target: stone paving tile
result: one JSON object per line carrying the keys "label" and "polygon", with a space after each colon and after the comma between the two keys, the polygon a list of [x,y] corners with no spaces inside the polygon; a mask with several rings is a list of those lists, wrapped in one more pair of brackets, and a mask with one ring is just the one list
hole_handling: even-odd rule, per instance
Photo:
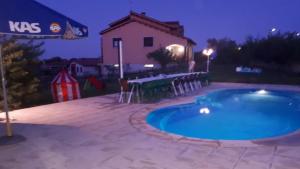
{"label": "stone paving tile", "polygon": [[[201,146],[189,145],[186,149],[176,156],[177,160],[186,161],[191,161],[193,165],[190,167],[195,168],[205,168],[209,167],[209,162],[206,162],[205,158],[214,151],[215,151],[216,147],[205,146]],[[216,166],[210,165],[210,167],[218,167]]]}
{"label": "stone paving tile", "polygon": [[[173,142],[162,140],[155,138],[147,136],[142,140],[138,140],[138,142],[130,145],[130,148],[124,151],[117,156],[102,164],[100,168],[110,168],[108,167],[115,168],[158,168],[156,169],[165,168],[190,168],[189,165],[193,165],[190,162],[185,160],[181,161],[176,158],[176,154],[179,154],[186,149],[187,145],[179,145]],[[148,143],[145,145],[145,141]]]}
{"label": "stone paving tile", "polygon": [[300,161],[298,160],[297,160],[290,158],[278,156],[275,156],[272,164],[272,169],[299,169],[300,167]]}
{"label": "stone paving tile", "polygon": [[292,146],[294,147],[284,146],[279,146],[277,151],[276,154],[276,155],[288,157],[294,158],[298,158],[300,161],[300,146],[296,147]]}
{"label": "stone paving tile", "polygon": [[272,159],[274,154],[275,148],[276,147],[254,147],[250,148],[247,148],[247,150],[244,155],[243,154],[242,160],[255,162],[259,163],[263,163],[268,164]]}
{"label": "stone paving tile", "polygon": [[215,151],[217,147],[207,146],[201,146],[189,145],[185,151],[178,155],[178,158],[195,157],[198,159],[203,159]]}
{"label": "stone paving tile", "polygon": [[29,168],[50,168],[50,166],[53,166],[53,168],[58,168],[64,165],[66,158],[62,155],[61,151],[57,151],[57,152],[52,150],[52,143],[47,139],[37,139],[38,143],[39,144],[28,142],[26,145],[26,147],[20,146],[17,147],[15,151],[19,153],[11,154],[10,154],[3,152],[3,156],[0,156],[1,158],[1,165],[5,168]]}
{"label": "stone paving tile", "polygon": [[233,168],[236,169],[270,169],[271,163],[274,156],[274,151],[277,150],[273,147],[270,147],[262,146],[260,147],[255,147],[247,148],[240,160],[237,162],[235,167]]}
{"label": "stone paving tile", "polygon": [[236,147],[232,148],[228,148],[218,147],[217,149],[204,158],[204,161],[209,164],[209,166],[222,168],[226,168],[230,169],[234,167],[245,150],[245,148],[238,148]]}
{"label": "stone paving tile", "polygon": [[269,163],[259,162],[251,160],[247,160],[243,159],[241,160],[240,160],[238,164],[233,168],[236,169],[270,169],[270,165]]}
{"label": "stone paving tile", "polygon": [[[153,104],[117,104],[115,99],[116,95],[104,96],[48,105],[15,111],[10,114],[14,120],[14,131],[25,136],[28,141],[12,146],[0,146],[0,169],[119,169],[215,169],[300,169],[300,140],[296,139],[293,140],[293,146],[280,142],[279,147],[269,146],[263,144],[253,147],[243,147],[242,144],[233,147],[229,146],[223,147],[218,141],[212,142],[207,142],[203,141],[196,144],[197,140],[190,140],[182,137],[167,135],[155,129],[146,126],[143,120],[148,112],[157,108],[174,104],[182,104],[194,101],[194,96],[188,96],[169,99]],[[213,90],[223,88],[248,87],[253,87],[253,85],[243,84],[228,84],[218,83],[205,88],[198,93],[201,94]],[[132,114],[138,114],[140,118],[131,120]],[[0,124],[0,131],[3,131],[3,124]],[[274,87],[281,88],[287,86],[276,86]],[[144,131],[150,130],[150,134]],[[0,114],[1,119],[4,114]]]}

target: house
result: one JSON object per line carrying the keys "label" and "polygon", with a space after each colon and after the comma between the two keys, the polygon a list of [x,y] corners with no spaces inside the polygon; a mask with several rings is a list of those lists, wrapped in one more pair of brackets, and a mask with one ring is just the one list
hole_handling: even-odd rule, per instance
{"label": "house", "polygon": [[187,62],[193,59],[193,48],[196,43],[192,40],[184,36],[184,27],[177,21],[163,22],[150,17],[143,13],[137,13],[131,11],[129,15],[116,21],[111,23],[108,28],[100,32],[101,38],[101,46],[103,65],[118,66],[118,40],[122,39],[123,45],[123,56],[124,72],[130,72],[139,71],[157,67],[158,63],[153,60],[146,57],[148,53],[152,52],[160,48],[165,48],[173,52],[176,57],[183,57]]}
{"label": "house", "polygon": [[43,70],[44,75],[55,75],[63,69],[64,69],[68,70],[68,74],[69,73],[75,77],[99,76],[101,75],[101,66],[100,66],[102,62],[101,58],[80,58],[64,59],[59,57],[55,57],[42,61],[41,68],[42,72]]}
{"label": "house", "polygon": [[76,77],[96,76],[99,76],[101,73],[100,62],[101,62],[100,58],[72,58],[74,59],[70,59],[70,63],[68,69],[69,73]]}

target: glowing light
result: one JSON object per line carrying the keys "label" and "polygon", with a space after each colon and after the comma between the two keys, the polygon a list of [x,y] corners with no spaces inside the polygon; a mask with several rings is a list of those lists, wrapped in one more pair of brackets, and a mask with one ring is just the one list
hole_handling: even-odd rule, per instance
{"label": "glowing light", "polygon": [[184,47],[183,46],[179,46],[177,50],[178,52],[183,53],[184,51]]}
{"label": "glowing light", "polygon": [[184,46],[176,44],[174,44],[167,46],[166,49],[173,53],[175,55],[180,55],[184,54],[185,48]]}
{"label": "glowing light", "polygon": [[276,32],[278,30],[276,28],[272,28],[271,31],[272,32]]}
{"label": "glowing light", "polygon": [[152,64],[145,64],[144,67],[147,68],[153,68],[155,66]]}
{"label": "glowing light", "polygon": [[296,36],[300,36],[300,33],[297,33]]}
{"label": "glowing light", "polygon": [[207,56],[210,56],[214,51],[214,50],[210,48],[208,49],[204,49],[202,53]]}
{"label": "glowing light", "polygon": [[262,90],[257,91],[256,93],[262,95],[269,93],[267,91],[262,89]]}
{"label": "glowing light", "polygon": [[119,67],[119,64],[115,64],[114,67]]}
{"label": "glowing light", "polygon": [[202,108],[198,111],[202,114],[210,114],[210,110],[206,107],[204,108]]}
{"label": "glowing light", "polygon": [[238,47],[239,52],[242,48],[243,47]]}

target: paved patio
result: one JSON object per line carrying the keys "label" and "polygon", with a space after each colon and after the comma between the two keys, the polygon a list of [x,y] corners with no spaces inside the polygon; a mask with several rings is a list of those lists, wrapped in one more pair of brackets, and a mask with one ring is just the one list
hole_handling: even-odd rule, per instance
{"label": "paved patio", "polygon": [[[28,140],[16,145],[4,146],[0,146],[0,169],[300,169],[300,136],[296,134],[281,139],[261,142],[253,142],[254,147],[247,144],[227,145],[218,142],[204,142],[169,136],[165,136],[158,131],[150,132],[137,128],[139,121],[135,121],[131,118],[141,112],[148,112],[156,108],[169,105],[192,102],[195,96],[190,96],[164,100],[155,104],[133,104],[129,105],[116,103],[116,94],[61,103],[48,105],[15,111],[10,114],[14,123],[14,129],[15,133],[22,134]],[[203,89],[199,94],[209,91],[222,88],[243,87],[254,87],[258,85],[216,83]],[[300,91],[299,87],[287,86],[280,86],[260,85],[260,87],[267,88],[283,88]],[[0,124],[0,135],[3,135],[3,124]],[[0,113],[0,118],[4,116]]]}

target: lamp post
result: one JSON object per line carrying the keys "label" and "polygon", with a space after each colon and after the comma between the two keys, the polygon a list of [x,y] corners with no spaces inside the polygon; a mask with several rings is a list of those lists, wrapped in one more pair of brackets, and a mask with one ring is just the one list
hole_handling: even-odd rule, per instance
{"label": "lamp post", "polygon": [[207,68],[206,66],[207,69],[206,71],[208,74],[209,70],[210,58],[211,54],[215,51],[211,48],[207,48],[209,49],[204,49],[202,53],[203,55],[207,56]]}
{"label": "lamp post", "polygon": [[118,41],[118,55],[119,67],[120,79],[123,79],[124,78],[123,65],[123,43],[121,39]]}

